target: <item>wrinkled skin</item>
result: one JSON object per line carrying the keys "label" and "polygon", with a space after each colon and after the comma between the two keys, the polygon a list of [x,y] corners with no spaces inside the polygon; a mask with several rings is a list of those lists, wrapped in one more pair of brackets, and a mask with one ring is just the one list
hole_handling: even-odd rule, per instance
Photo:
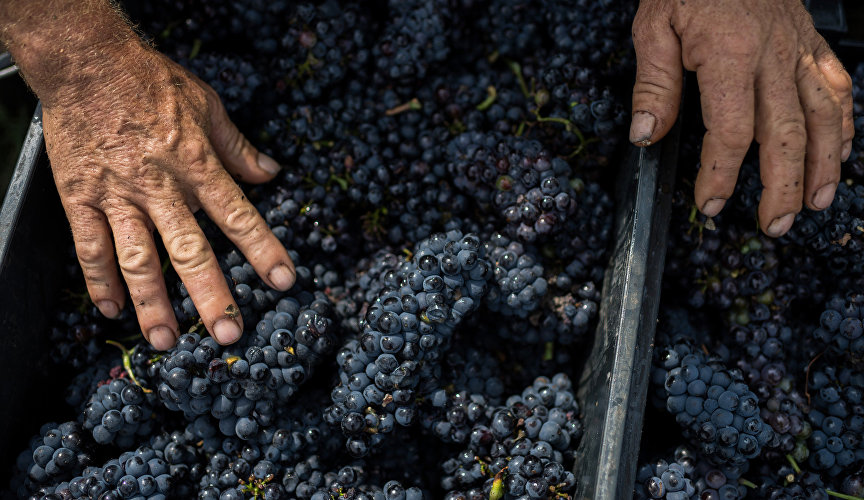
{"label": "wrinkled skin", "polygon": [[241,336],[243,324],[217,260],[192,213],[201,208],[240,249],[266,283],[282,291],[291,287],[295,278],[294,266],[285,249],[231,177],[254,183],[269,181],[279,170],[278,163],[257,151],[231,122],[214,90],[163,55],[137,42],[111,48],[113,57],[88,73],[91,77],[59,90],[44,102],[44,135],[58,191],[72,228],[76,249],[91,299],[107,317],[115,317],[124,303],[123,275],[145,337],[159,350],[173,346],[178,335],[178,325],[168,298],[154,239],[154,228],[163,241],[174,268],[185,285],[207,329],[222,344],[232,343]]}
{"label": "wrinkled skin", "polygon": [[660,140],[676,121],[681,96],[682,68],[696,72],[701,98],[704,123],[707,130],[702,143],[701,164],[695,187],[695,204],[706,216],[718,215],[733,192],[739,169],[754,138],[759,144],[760,173],[764,187],[758,213],[760,227],[769,236],[778,237],[789,230],[802,206],[819,211],[831,205],[840,176],[840,164],[850,156],[853,135],[851,78],[815,28],[811,18],[799,0],[642,0],[633,25],[633,40],[637,57],[637,79],[633,94],[633,118],[629,140],[642,147]]}

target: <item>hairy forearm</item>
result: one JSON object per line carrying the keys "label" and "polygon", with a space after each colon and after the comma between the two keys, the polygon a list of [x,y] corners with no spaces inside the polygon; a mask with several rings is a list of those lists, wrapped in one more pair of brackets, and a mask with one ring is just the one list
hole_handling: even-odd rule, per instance
{"label": "hairy forearm", "polygon": [[121,54],[127,56],[143,45],[121,12],[107,0],[0,0],[0,42],[8,48],[26,81],[47,107],[61,104],[65,98],[80,94],[82,90],[106,81]]}

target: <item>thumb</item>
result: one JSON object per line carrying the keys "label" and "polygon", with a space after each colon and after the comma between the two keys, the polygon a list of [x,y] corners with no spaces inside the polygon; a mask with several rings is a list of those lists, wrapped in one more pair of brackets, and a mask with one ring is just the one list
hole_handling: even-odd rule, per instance
{"label": "thumb", "polygon": [[238,180],[249,183],[262,183],[270,180],[281,170],[281,166],[273,159],[265,154],[258,151],[239,130],[229,117],[217,93],[206,83],[199,81],[205,91],[209,110],[210,126],[209,138],[212,146],[227,171]]}
{"label": "thumb", "polygon": [[633,92],[632,108],[633,114],[630,130],[630,142],[638,146],[647,146],[656,142],[665,136],[676,120],[680,103],[683,73],[680,41],[671,24],[668,12],[660,6],[667,2],[658,2],[642,1],[633,23],[633,42],[637,60],[636,80]]}

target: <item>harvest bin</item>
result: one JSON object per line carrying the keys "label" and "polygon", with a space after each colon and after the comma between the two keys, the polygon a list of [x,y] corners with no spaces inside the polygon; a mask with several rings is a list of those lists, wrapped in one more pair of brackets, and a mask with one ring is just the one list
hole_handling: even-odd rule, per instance
{"label": "harvest bin", "polygon": [[[576,471],[580,484],[576,498],[626,498],[632,491],[642,422],[648,374],[665,250],[671,193],[677,149],[677,132],[673,132],[665,141],[646,149],[633,148],[627,160],[622,164],[618,182],[615,245],[606,277],[599,321],[592,352],[583,372],[570,375],[580,382],[578,396],[585,415],[586,435],[580,446],[581,458]],[[0,413],[0,446],[4,487],[18,451],[24,449],[42,415],[56,415],[51,406],[64,404],[59,392],[72,375],[33,364],[40,359],[39,350],[46,347],[47,331],[63,289],[63,266],[78,264],[67,251],[71,243],[70,232],[56,192],[42,143],[41,109],[37,107],[0,215],[0,305],[0,327],[4,341],[0,356],[0,399],[6,406]]]}

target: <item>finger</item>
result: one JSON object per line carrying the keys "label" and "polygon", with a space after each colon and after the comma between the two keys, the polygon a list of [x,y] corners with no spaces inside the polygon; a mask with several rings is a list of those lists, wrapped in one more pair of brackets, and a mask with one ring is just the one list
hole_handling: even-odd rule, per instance
{"label": "finger", "polygon": [[151,209],[151,217],[162,238],[171,260],[173,267],[184,284],[204,324],[210,333],[222,345],[235,343],[242,334],[243,325],[239,310],[230,293],[216,258],[207,240],[192,214],[183,203],[167,203]]}
{"label": "finger", "polygon": [[153,237],[149,228],[146,215],[135,207],[125,207],[122,214],[116,210],[108,210],[108,216],[114,235],[114,241],[117,249],[118,261],[130,294],[142,332],[147,340],[158,350],[166,350],[174,346],[178,333],[178,326],[168,297],[160,262]]}
{"label": "finger", "polygon": [[239,248],[262,279],[271,287],[280,290],[286,290],[293,286],[296,276],[293,262],[282,244],[275,236],[254,206],[250,203],[241,190],[222,168],[210,168],[216,178],[207,183],[195,183],[193,190],[209,217],[216,222],[226,236]]}
{"label": "finger", "polygon": [[[759,144],[760,174],[764,186],[758,211],[761,229],[769,236],[778,237],[786,233],[791,227],[796,215],[802,208],[804,166],[807,138],[804,115],[800,102],[795,78],[796,64],[789,61],[782,51],[775,50],[763,63],[757,76],[756,109],[756,139]],[[783,47],[780,42],[775,47]]]}
{"label": "finger", "polygon": [[118,273],[114,257],[114,246],[111,239],[111,231],[104,215],[100,210],[85,205],[76,205],[66,210],[72,231],[77,256],[83,272],[89,296],[103,315],[109,318],[117,318],[125,301],[125,292]]}
{"label": "finger", "polygon": [[633,92],[632,109],[633,115],[630,131],[630,141],[637,146],[647,146],[663,138],[676,121],[680,102],[683,75],[680,40],[672,28],[668,13],[649,2],[642,2],[633,23],[633,42],[637,60],[637,74]]}
{"label": "finger", "polygon": [[752,142],[754,122],[754,71],[746,58],[737,57],[724,58],[718,55],[714,60],[697,68],[697,79],[701,94],[701,104],[704,124],[707,130],[704,136],[701,157],[701,167],[697,175],[694,194],[696,205],[706,216],[713,217],[721,211],[734,190],[741,164]]}
{"label": "finger", "polygon": [[814,210],[822,210],[831,205],[841,174],[841,149],[842,145],[841,128],[842,114],[840,102],[816,64],[811,54],[804,54],[799,60],[797,70],[797,88],[805,119],[807,140],[806,149],[803,198],[808,207]]}
{"label": "finger", "polygon": [[250,183],[262,183],[270,180],[281,170],[281,166],[273,159],[257,150],[231,121],[217,93],[204,82],[196,78],[206,91],[208,105],[211,124],[209,136],[212,145],[225,168],[239,180]]}
{"label": "finger", "polygon": [[853,114],[852,80],[839,60],[822,37],[817,35],[815,43],[814,56],[817,65],[839,101],[842,113],[842,126],[841,137],[842,141],[841,152],[841,160],[846,161],[850,155],[855,131],[854,127]]}

